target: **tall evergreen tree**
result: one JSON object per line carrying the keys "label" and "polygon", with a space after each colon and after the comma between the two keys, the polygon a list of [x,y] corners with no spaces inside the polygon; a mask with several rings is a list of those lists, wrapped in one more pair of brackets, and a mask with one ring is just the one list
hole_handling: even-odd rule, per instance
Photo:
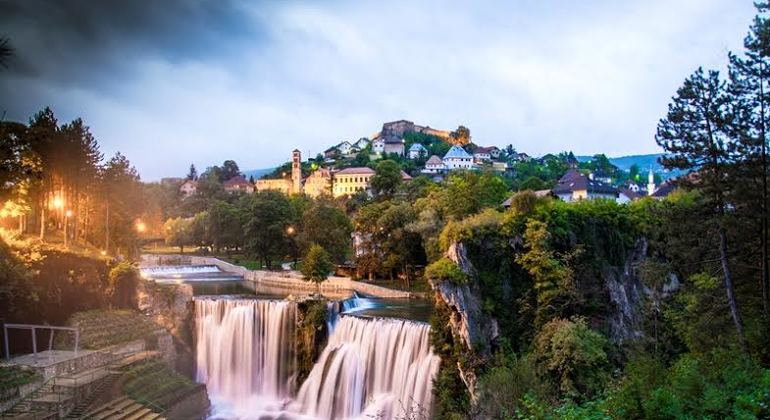
{"label": "tall evergreen tree", "polygon": [[744,55],[730,54],[730,93],[733,99],[731,127],[736,140],[736,151],[741,161],[734,169],[735,186],[741,190],[736,192],[739,209],[744,209],[746,215],[753,219],[758,219],[758,232],[761,254],[761,283],[764,313],[766,317],[770,310],[770,275],[768,267],[768,187],[767,182],[768,172],[767,139],[766,135],[770,105],[770,92],[768,92],[768,80],[770,80],[770,22],[765,14],[768,10],[768,4],[757,4],[759,14],[755,18],[749,32],[744,41]]}
{"label": "tall evergreen tree", "polygon": [[720,80],[718,71],[709,71],[706,75],[700,67],[684,83],[678,90],[669,106],[667,116],[659,122],[655,141],[668,153],[660,160],[666,168],[690,171],[690,176],[682,182],[687,186],[696,185],[704,194],[708,203],[710,220],[714,225],[718,238],[717,248],[723,276],[726,295],[741,347],[746,351],[746,342],[743,322],[736,297],[730,265],[726,228],[727,208],[727,198],[729,194],[728,173],[733,160],[734,145],[726,128],[729,112],[730,99],[726,93],[725,83]]}

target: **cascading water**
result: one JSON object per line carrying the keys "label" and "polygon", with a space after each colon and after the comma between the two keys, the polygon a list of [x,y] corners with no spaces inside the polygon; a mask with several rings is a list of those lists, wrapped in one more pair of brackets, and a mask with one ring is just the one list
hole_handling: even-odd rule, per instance
{"label": "cascading water", "polygon": [[348,314],[373,308],[377,306],[374,299],[364,297],[353,291],[353,295],[349,298],[339,301],[332,301],[328,303],[327,308],[328,312],[327,319],[327,326],[329,333],[333,332],[340,314]]}
{"label": "cascading water", "polygon": [[364,415],[387,419],[422,414],[429,414],[432,396],[432,382],[439,367],[440,359],[433,353],[429,340],[429,328],[428,324],[396,319],[365,319],[342,315],[325,349],[298,393],[294,407],[302,412],[320,418],[350,418]]}
{"label": "cascading water", "polygon": [[296,321],[296,305],[291,302],[268,300],[195,298],[195,304],[197,353],[196,360],[197,380],[206,384],[212,400],[234,405],[242,404],[245,398],[257,396],[264,400],[275,402],[289,397],[289,380],[294,368],[293,340]]}
{"label": "cascading water", "polygon": [[337,322],[326,347],[292,402],[290,392],[295,368],[294,341],[297,305],[292,302],[268,300],[215,298],[195,298],[197,365],[197,380],[206,384],[213,407],[212,418],[221,419],[274,418],[295,419],[402,418],[421,413],[429,414],[432,396],[432,382],[441,361],[432,351],[429,341],[429,327],[426,323],[384,318],[362,318],[346,315],[335,315]]}

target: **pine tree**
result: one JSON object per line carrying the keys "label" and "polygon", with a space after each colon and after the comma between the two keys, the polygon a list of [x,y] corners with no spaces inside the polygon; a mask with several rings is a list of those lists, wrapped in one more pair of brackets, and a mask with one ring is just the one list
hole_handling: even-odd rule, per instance
{"label": "pine tree", "polygon": [[660,161],[667,168],[689,171],[691,175],[682,182],[685,187],[696,187],[703,192],[708,204],[708,213],[718,233],[718,251],[727,299],[738,336],[741,347],[746,350],[744,327],[735,293],[729,260],[729,253],[726,230],[727,206],[727,197],[729,193],[728,174],[733,161],[734,144],[727,129],[730,99],[726,93],[725,83],[721,81],[718,72],[710,71],[706,75],[700,67],[684,83],[678,90],[668,108],[667,116],[658,123],[656,141],[667,153]]}
{"label": "pine tree", "polygon": [[733,176],[736,186],[741,190],[736,192],[740,206],[751,219],[758,219],[758,234],[761,252],[761,285],[765,317],[770,310],[770,275],[768,267],[768,187],[767,183],[768,171],[767,144],[766,134],[770,107],[770,93],[767,85],[770,78],[770,21],[762,14],[768,11],[768,4],[757,4],[759,14],[755,18],[749,32],[744,41],[744,54],[740,56],[730,53],[730,93],[733,97],[732,116],[730,127],[736,140],[736,152],[741,158],[740,164],[735,166]]}

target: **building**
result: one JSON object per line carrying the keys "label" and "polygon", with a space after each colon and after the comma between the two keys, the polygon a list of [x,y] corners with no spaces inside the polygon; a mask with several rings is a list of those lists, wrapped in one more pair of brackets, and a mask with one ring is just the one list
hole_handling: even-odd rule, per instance
{"label": "building", "polygon": [[312,173],[304,180],[303,190],[306,195],[313,197],[318,197],[322,195],[332,195],[333,176],[332,171],[326,168],[320,168]]}
{"label": "building", "polygon": [[383,154],[385,149],[385,140],[381,138],[378,138],[373,141],[372,145],[372,149],[374,153],[379,154]]}
{"label": "building", "polygon": [[193,195],[197,192],[197,181],[193,180],[186,180],[180,187],[180,191],[185,198],[186,198]]}
{"label": "building", "polygon": [[255,188],[253,184],[247,180],[245,178],[243,175],[238,175],[224,182],[223,185],[225,191],[233,193],[237,192],[248,193],[253,193]]}
{"label": "building", "polygon": [[447,170],[470,169],[476,168],[473,162],[473,157],[460,146],[453,145],[443,158],[443,162]]}
{"label": "building", "polygon": [[354,152],[354,150],[353,146],[350,142],[346,141],[343,141],[336,146],[340,153],[344,155],[349,155]]}
{"label": "building", "polygon": [[336,197],[352,195],[360,191],[365,191],[371,194],[371,186],[370,182],[371,178],[375,173],[373,169],[366,167],[354,167],[344,169],[338,172],[334,173],[332,195]]}
{"label": "building", "polygon": [[636,182],[632,180],[628,180],[623,184],[623,188],[627,189],[635,193],[642,195],[647,195],[647,187]]}
{"label": "building", "polygon": [[446,166],[441,158],[433,154],[427,161],[424,169],[420,172],[427,174],[443,174],[446,170]]}
{"label": "building", "polygon": [[612,177],[608,174],[603,171],[599,170],[592,172],[589,175],[589,179],[601,182],[607,184],[611,184],[612,182]]}
{"label": "building", "polygon": [[669,196],[669,195],[678,188],[675,182],[670,180],[664,182],[650,195],[653,199],[660,200],[664,199]]}
{"label": "building", "polygon": [[519,162],[527,162],[533,159],[528,154],[521,152],[519,153],[517,153],[512,157],[514,161]]}
{"label": "building", "polygon": [[180,186],[185,180],[184,178],[176,177],[164,177],[166,178],[161,178],[160,183],[162,185],[171,185]]}
{"label": "building", "polygon": [[618,196],[616,200],[618,204],[625,204],[642,198],[642,195],[628,188],[623,187],[618,190]]}
{"label": "building", "polygon": [[426,148],[420,143],[415,143],[410,146],[408,153],[408,157],[411,159],[417,159],[423,156],[426,156],[428,152]]}
{"label": "building", "polygon": [[558,182],[556,186],[552,189],[552,193],[564,201],[570,202],[585,199],[589,200],[596,199],[609,199],[616,200],[618,197],[618,192],[616,188],[610,185],[592,179],[574,169],[570,169]]}
{"label": "building", "polygon": [[653,192],[654,194],[656,188],[655,187],[654,174],[652,169],[651,166],[648,172],[648,180],[647,191],[648,195],[653,195]]}
{"label": "building", "polygon": [[405,152],[405,147],[403,139],[392,137],[385,139],[383,149],[383,154],[388,155],[394,153],[400,156],[404,156]]}
{"label": "building", "polygon": [[288,195],[291,194],[300,194],[303,192],[302,183],[301,160],[301,152],[296,149],[292,153],[292,168],[290,177],[288,177],[284,174],[284,178],[272,179],[261,179],[256,181],[256,190],[259,192],[271,190],[280,192]]}
{"label": "building", "polygon": [[291,177],[292,183],[291,194],[302,194],[302,183],[301,160],[301,153],[298,149],[294,149],[292,153],[292,166]]}
{"label": "building", "polygon": [[477,147],[473,152],[473,156],[476,162],[483,162],[498,158],[500,155],[500,150],[495,145],[490,147]]}
{"label": "building", "polygon": [[512,174],[513,170],[512,166],[507,162],[492,162],[492,169],[496,172],[509,175]]}
{"label": "building", "polygon": [[353,145],[353,147],[357,148],[359,151],[363,150],[370,145],[370,141],[367,137],[363,137],[356,141]]}
{"label": "building", "polygon": [[271,191],[277,191],[282,193],[286,195],[290,194],[292,190],[292,182],[290,178],[284,177],[285,178],[271,179],[260,179],[256,181],[256,189],[258,192]]}
{"label": "building", "polygon": [[325,150],[323,153],[325,160],[331,159],[332,161],[341,153],[337,147],[336,145]]}

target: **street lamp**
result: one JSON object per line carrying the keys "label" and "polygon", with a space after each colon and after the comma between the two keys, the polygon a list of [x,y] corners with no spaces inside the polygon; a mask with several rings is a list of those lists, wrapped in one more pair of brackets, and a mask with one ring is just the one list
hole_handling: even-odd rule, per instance
{"label": "street lamp", "polygon": [[295,231],[294,227],[290,225],[286,229],[286,233],[290,236],[294,234],[295,232]]}
{"label": "street lamp", "polygon": [[146,227],[145,223],[140,220],[136,222],[136,226],[135,226],[138,233],[142,233],[145,232],[146,228]]}

